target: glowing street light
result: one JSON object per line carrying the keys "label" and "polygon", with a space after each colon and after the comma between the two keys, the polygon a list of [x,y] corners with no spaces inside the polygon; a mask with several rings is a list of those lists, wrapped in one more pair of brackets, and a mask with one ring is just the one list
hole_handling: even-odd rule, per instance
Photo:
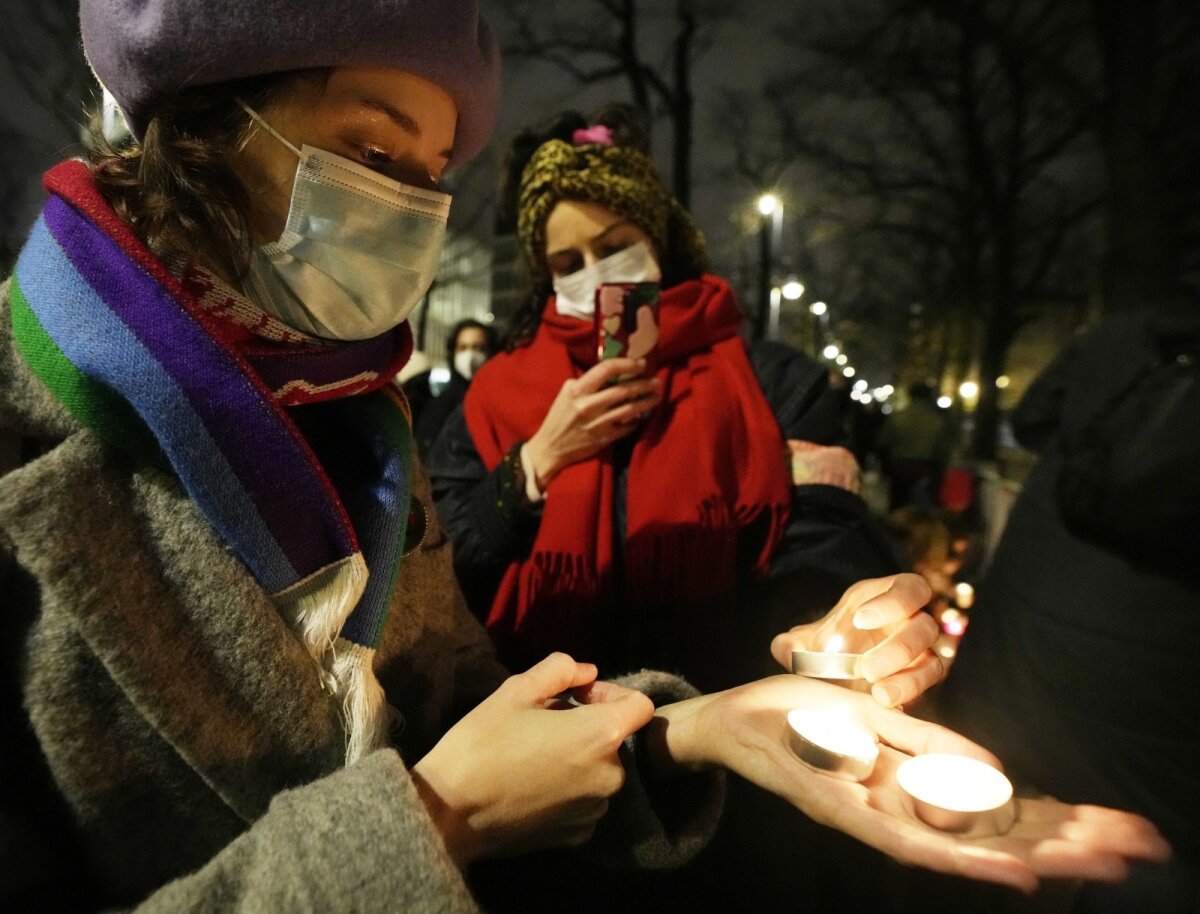
{"label": "glowing street light", "polygon": [[860,393],[866,391],[869,385],[865,379],[860,379],[853,384],[853,390]]}
{"label": "glowing street light", "polygon": [[754,337],[761,339],[767,336],[772,296],[780,294],[773,285],[774,259],[773,250],[779,245],[782,227],[783,204],[779,197],[769,192],[757,198],[757,208],[762,218],[759,227],[759,307],[754,318]]}
{"label": "glowing street light", "polygon": [[843,375],[848,378],[854,377],[856,370],[851,366],[846,366],[843,370]]}
{"label": "glowing street light", "polygon": [[825,346],[822,352],[824,358],[831,360],[835,359],[839,356],[840,352],[839,348],[836,345],[830,344]]}
{"label": "glowing street light", "polygon": [[959,388],[959,393],[962,398],[968,400],[976,398],[979,393],[979,387],[977,383],[972,381],[964,381]]}
{"label": "glowing street light", "polygon": [[803,284],[795,280],[791,280],[782,285],[782,294],[784,298],[790,301],[794,301],[799,299],[803,295],[805,288]]}
{"label": "glowing street light", "polygon": [[811,304],[809,309],[812,314],[819,317],[827,313],[827,304],[822,301],[818,301]]}
{"label": "glowing street light", "polygon": [[1000,389],[1006,389],[1010,384],[1010,378],[1006,375],[997,376],[995,383],[996,387]]}
{"label": "glowing street light", "polygon": [[835,361],[839,366],[843,366],[847,365],[848,361],[848,357],[843,353],[838,355],[837,354]]}
{"label": "glowing street light", "polygon": [[943,409],[948,409],[952,404],[952,398],[946,394],[938,398],[937,403],[938,406]]}

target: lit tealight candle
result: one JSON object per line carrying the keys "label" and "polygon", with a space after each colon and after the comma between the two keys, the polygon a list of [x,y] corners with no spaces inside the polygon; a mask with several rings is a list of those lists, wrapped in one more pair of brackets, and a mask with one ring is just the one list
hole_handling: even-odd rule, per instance
{"label": "lit tealight candle", "polygon": [[926,754],[907,759],[897,770],[897,780],[904,791],[912,798],[914,811],[922,821],[941,830],[977,836],[995,835],[1007,832],[1015,820],[1012,783],[997,769],[983,762],[963,756],[944,754]]}
{"label": "lit tealight candle", "polygon": [[792,652],[792,671],[797,674],[815,678],[835,680],[856,680],[862,678],[859,669],[860,653],[844,652],[845,640],[841,635],[834,635],[827,640],[822,651],[801,650]]}
{"label": "lit tealight candle", "polygon": [[857,722],[848,713],[829,710],[795,709],[788,714],[789,744],[793,752],[804,762],[813,768],[836,777],[857,781],[865,780],[873,771],[879,752],[877,740],[873,733]]}

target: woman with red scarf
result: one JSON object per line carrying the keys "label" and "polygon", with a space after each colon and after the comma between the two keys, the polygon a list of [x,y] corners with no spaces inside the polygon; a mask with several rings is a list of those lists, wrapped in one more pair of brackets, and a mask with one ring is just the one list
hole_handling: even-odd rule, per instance
{"label": "woman with red scarf", "polygon": [[[876,595],[908,593],[897,562],[856,493],[857,467],[838,443],[842,433],[823,369],[789,348],[769,342],[748,346],[739,335],[744,316],[727,282],[708,272],[703,236],[666,188],[640,145],[638,123],[616,105],[593,126],[574,114],[516,138],[510,158],[512,208],[523,253],[538,289],[508,351],[485,366],[429,461],[440,513],[454,542],[460,582],[506,660],[519,669],[551,649],[567,650],[617,668],[661,665],[680,671],[704,688],[719,688],[763,674],[770,636],[794,622],[822,616],[852,582],[878,577],[841,602],[835,626],[865,649],[882,640],[849,624],[860,604]],[[592,313],[596,286],[611,281],[662,284],[652,370],[625,358],[597,362]],[[907,599],[868,668],[877,699],[890,706],[909,700],[940,678],[940,663],[928,649],[937,633],[918,596]],[[775,640],[775,656],[786,664],[793,646],[814,640],[811,625]]]}

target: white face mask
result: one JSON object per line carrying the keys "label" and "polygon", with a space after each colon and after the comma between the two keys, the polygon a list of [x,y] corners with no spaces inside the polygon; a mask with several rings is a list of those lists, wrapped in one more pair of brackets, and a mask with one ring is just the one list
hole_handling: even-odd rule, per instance
{"label": "white face mask", "polygon": [[554,288],[556,296],[556,310],[559,314],[577,317],[584,320],[592,320],[595,309],[595,295],[597,287],[603,283],[624,282],[658,282],[661,278],[661,272],[648,244],[642,241],[598,261],[590,266],[554,280]]}
{"label": "white face mask", "polygon": [[456,353],[454,357],[454,366],[456,371],[465,378],[470,380],[474,374],[487,360],[487,356],[482,352],[472,349],[466,349]]}
{"label": "white face mask", "polygon": [[242,102],[245,111],[300,158],[285,228],[278,242],[261,246],[253,256],[246,289],[260,307],[288,325],[311,335],[338,340],[360,340],[374,337],[404,322],[432,284],[445,235],[451,196],[393,181],[349,159],[305,145],[299,150]]}

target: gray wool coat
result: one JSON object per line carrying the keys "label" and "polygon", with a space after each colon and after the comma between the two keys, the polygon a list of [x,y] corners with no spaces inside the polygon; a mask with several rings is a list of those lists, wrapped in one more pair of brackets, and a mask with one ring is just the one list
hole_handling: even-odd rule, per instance
{"label": "gray wool coat", "polygon": [[[434,517],[422,546],[404,561],[375,670],[404,724],[389,747],[343,769],[344,734],[333,700],[322,691],[310,657],[238,558],[224,546],[171,473],[120,454],[80,426],[29,372],[13,348],[6,284],[0,287],[0,439],[10,464],[0,481],[0,621],[5,740],[0,755],[0,903],[44,905],[55,897],[82,908],[138,906],[141,911],[468,911],[476,908],[406,772],[460,716],[493,690],[506,674],[494,658],[485,633],[465,608],[453,576],[449,542]],[[677,865],[704,844],[719,815],[721,782],[714,774],[655,784],[639,774],[634,747],[627,747],[627,783],[592,842],[595,854],[645,866]],[[663,702],[693,694],[685,682],[665,674],[642,672],[621,680]],[[428,483],[421,471],[413,494],[431,506]]]}

